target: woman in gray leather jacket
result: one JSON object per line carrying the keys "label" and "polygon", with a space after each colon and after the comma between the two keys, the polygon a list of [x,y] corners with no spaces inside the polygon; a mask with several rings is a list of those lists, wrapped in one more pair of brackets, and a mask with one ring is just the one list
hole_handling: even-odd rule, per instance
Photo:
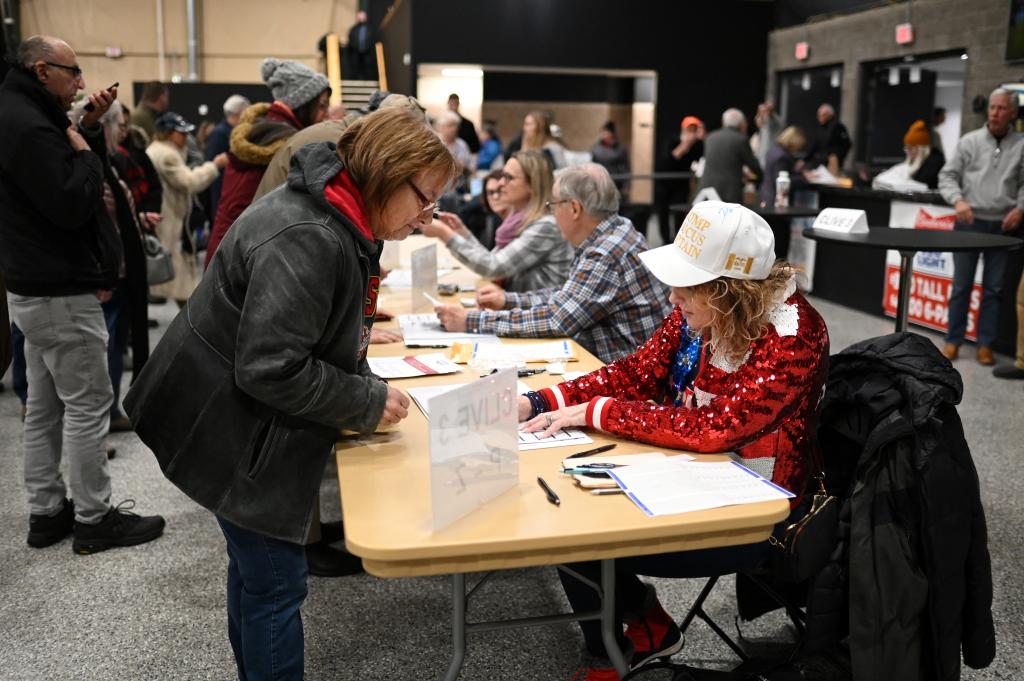
{"label": "woman in gray leather jacket", "polygon": [[221,244],[199,286],[170,326],[124,402],[138,435],[153,450],[166,477],[215,516],[226,538],[228,556],[227,601],[230,640],[241,679],[302,679],[303,641],[300,607],[306,595],[307,565],[302,543],[309,530],[315,496],[339,429],[368,433],[406,417],[409,399],[370,373],[365,357],[379,289],[379,253],[382,240],[400,240],[431,220],[437,200],[456,172],[453,158],[420,116],[402,108],[373,112],[350,126],[337,142],[305,146],[294,155],[287,182],[250,206],[237,220]]}

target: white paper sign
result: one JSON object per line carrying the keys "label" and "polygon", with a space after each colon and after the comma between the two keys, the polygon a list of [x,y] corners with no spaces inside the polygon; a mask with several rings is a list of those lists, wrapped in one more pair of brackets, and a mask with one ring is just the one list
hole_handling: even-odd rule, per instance
{"label": "white paper sign", "polygon": [[424,312],[433,310],[433,306],[423,293],[436,297],[438,293],[437,286],[438,277],[437,272],[437,248],[435,243],[431,245],[414,251],[411,255],[412,282],[411,291],[411,312]]}
{"label": "white paper sign", "polygon": [[429,431],[431,466],[431,487],[433,526],[435,531],[440,530],[518,484],[518,457],[517,444],[518,414],[515,370],[505,370],[433,397],[429,401]]}
{"label": "white paper sign", "polygon": [[717,201],[721,201],[720,195],[714,187],[707,187],[700,190],[693,199],[692,204],[696,204],[702,202],[710,200]]}
{"label": "white paper sign", "polygon": [[868,229],[866,214],[863,210],[839,208],[825,208],[819,214],[812,225],[814,229],[848,234],[867,233]]}
{"label": "white paper sign", "polygon": [[381,268],[389,270],[394,270],[400,268],[400,246],[398,241],[384,241],[382,247],[381,255],[379,260]]}

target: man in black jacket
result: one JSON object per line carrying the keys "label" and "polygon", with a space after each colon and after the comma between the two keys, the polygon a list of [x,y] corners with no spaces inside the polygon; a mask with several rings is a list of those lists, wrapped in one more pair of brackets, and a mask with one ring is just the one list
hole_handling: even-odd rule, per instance
{"label": "man in black jacket", "polygon": [[[0,87],[0,271],[5,277],[12,317],[24,333],[30,395],[24,430],[25,477],[30,509],[28,544],[36,548],[54,544],[73,532],[75,552],[83,554],[150,541],[163,533],[164,519],[122,512],[110,506],[110,482],[104,445],[113,395],[106,362],[107,333],[101,305],[116,285],[122,264],[120,240],[103,202],[105,142],[97,122],[116,98],[116,91],[99,91],[88,97],[94,109],[83,116],[77,128],[69,123],[66,113],[84,82],[74,51],[61,39],[34,35],[18,46],[17,63]],[[60,472],[62,451],[67,454],[70,486],[75,502],[65,498],[66,488]]]}

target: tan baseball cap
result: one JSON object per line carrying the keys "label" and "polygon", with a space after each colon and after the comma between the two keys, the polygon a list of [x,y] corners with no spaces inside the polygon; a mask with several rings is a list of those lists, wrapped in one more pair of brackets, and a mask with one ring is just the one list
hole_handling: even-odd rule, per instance
{"label": "tan baseball cap", "polygon": [[741,205],[716,201],[704,201],[694,206],[686,216],[673,243],[641,253],[639,257],[652,274],[670,287],[690,287],[724,276],[738,279],[761,280],[767,278],[775,261],[774,236],[767,222],[753,211]]}

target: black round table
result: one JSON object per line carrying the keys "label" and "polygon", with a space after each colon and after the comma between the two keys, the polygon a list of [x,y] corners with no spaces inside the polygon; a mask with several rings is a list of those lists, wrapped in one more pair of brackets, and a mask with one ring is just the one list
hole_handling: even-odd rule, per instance
{"label": "black round table", "polygon": [[910,297],[913,259],[917,252],[954,252],[996,250],[1015,250],[1022,246],[1022,239],[1001,235],[982,234],[970,232],[881,227],[870,227],[867,233],[849,234],[811,228],[804,229],[803,235],[810,239],[855,247],[898,250],[901,258],[896,327],[897,332],[905,331],[908,324],[908,305]]}
{"label": "black round table", "polygon": [[[790,239],[790,221],[797,218],[816,217],[821,209],[796,206],[779,207],[773,206],[747,205],[746,207],[763,217],[771,228],[775,237],[776,247],[776,257],[787,258]],[[669,206],[670,211],[674,215],[677,223],[681,221],[694,205],[690,203],[677,203]]]}

